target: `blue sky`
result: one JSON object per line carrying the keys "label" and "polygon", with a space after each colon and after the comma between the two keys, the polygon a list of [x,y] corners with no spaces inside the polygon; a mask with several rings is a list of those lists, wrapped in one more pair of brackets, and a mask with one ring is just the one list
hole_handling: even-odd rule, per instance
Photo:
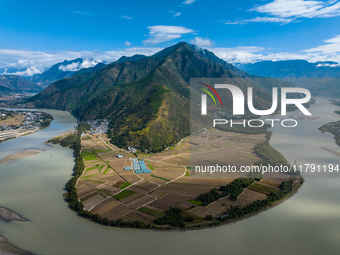
{"label": "blue sky", "polygon": [[65,59],[69,60],[79,57],[91,59],[87,65],[92,65],[99,61],[114,61],[123,55],[144,54],[149,55],[180,41],[185,41],[212,51],[218,56],[231,63],[244,63],[265,60],[303,59],[313,62],[331,60],[340,62],[340,1],[268,0],[215,1],[199,0],[163,1],[62,1],[34,1],[0,0],[0,67],[14,67],[20,69],[29,69],[20,74],[29,75],[40,72],[45,68]]}

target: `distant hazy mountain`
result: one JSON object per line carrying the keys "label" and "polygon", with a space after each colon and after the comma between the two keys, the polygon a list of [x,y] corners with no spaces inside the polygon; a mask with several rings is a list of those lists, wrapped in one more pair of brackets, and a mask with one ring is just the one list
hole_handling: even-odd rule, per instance
{"label": "distant hazy mountain", "polygon": [[34,93],[41,92],[42,88],[34,83],[26,80],[17,75],[0,75],[0,80],[1,92],[2,94],[17,93],[21,93],[25,92]]}
{"label": "distant hazy mountain", "polygon": [[[271,87],[292,86],[294,85],[272,78],[263,79],[240,70],[218,58],[211,52],[197,49],[193,46],[185,43],[180,43],[163,50],[150,57],[144,57],[136,61],[112,62],[99,71],[90,72],[76,75],[56,82],[29,100],[29,102],[38,107],[65,110],[69,110],[81,120],[88,120],[100,118],[107,118],[111,119],[109,134],[115,144],[119,146],[129,145],[141,148],[164,148],[178,141],[190,133],[189,111],[190,107],[190,78],[227,78],[245,92],[250,85],[254,88],[254,104],[257,109],[267,109],[271,107]],[[226,92],[223,96],[226,107],[232,109],[232,101],[231,94]],[[201,92],[193,91],[199,96]],[[240,81],[239,77],[245,78]]]}
{"label": "distant hazy mountain", "polygon": [[311,63],[307,61],[303,60],[288,60],[286,61],[275,61],[277,62],[269,61],[263,61],[252,64],[246,64],[239,67],[241,69],[251,74],[258,75],[266,77],[281,78],[336,78],[340,78],[340,65],[335,62],[321,62]]}
{"label": "distant hazy mountain", "polygon": [[82,69],[85,69],[81,71],[84,72],[88,72],[103,68],[104,64],[100,63],[95,66],[88,68],[83,68],[82,65],[83,64],[85,60],[84,60],[80,58],[69,61],[65,60],[65,61],[57,63],[45,71],[43,73],[34,75],[30,77],[25,77],[26,79],[36,83],[44,88],[45,88],[54,82],[71,76],[73,75]]}
{"label": "distant hazy mountain", "polygon": [[331,95],[336,96],[340,95],[340,64],[332,61],[311,63],[304,60],[289,60],[285,61],[264,61],[240,66],[241,69],[247,72],[255,75],[259,75],[267,77],[280,78],[293,83],[297,86],[309,89],[313,95]]}

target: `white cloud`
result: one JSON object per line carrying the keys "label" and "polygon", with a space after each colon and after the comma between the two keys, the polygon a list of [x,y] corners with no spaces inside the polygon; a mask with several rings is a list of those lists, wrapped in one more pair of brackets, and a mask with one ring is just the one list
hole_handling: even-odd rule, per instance
{"label": "white cloud", "polygon": [[64,71],[64,72],[68,71],[72,71],[73,72],[78,71],[83,68],[89,68],[94,66],[98,64],[101,61],[99,61],[84,59],[83,62],[75,62],[65,66],[66,65],[61,65],[57,68],[60,68],[58,69]]}
{"label": "white cloud", "polygon": [[156,34],[146,40],[143,41],[144,45],[149,44],[158,44],[158,43],[170,41],[176,39],[181,38],[181,35],[177,34]]}
{"label": "white cloud", "polygon": [[13,72],[7,72],[7,68],[5,68],[5,71],[1,74],[6,75],[11,75],[28,76],[32,76],[36,74],[40,74],[42,72],[39,70],[34,66],[31,67],[27,68],[26,70]]}
{"label": "white cloud", "polygon": [[258,17],[251,19],[247,20],[243,20],[244,23],[256,22],[259,23],[280,23],[284,24],[292,22],[295,19],[289,19],[273,17]]}
{"label": "white cloud", "polygon": [[190,5],[191,4],[196,1],[194,0],[186,0],[182,3],[185,4]]}
{"label": "white cloud", "polygon": [[308,18],[313,18],[318,17],[322,18],[338,16],[340,15],[340,3],[337,1],[316,1],[294,0],[274,0],[273,2],[258,6],[252,9],[260,13],[265,13],[274,16],[284,18],[297,18],[301,17]]}
{"label": "white cloud", "polygon": [[173,17],[176,17],[181,15],[181,13],[179,12],[170,12],[173,13]]}
{"label": "white cloud", "polygon": [[169,26],[160,25],[156,26],[152,26],[148,27],[149,31],[149,38],[143,41],[144,45],[149,44],[157,44],[163,42],[172,41],[170,40],[181,38],[183,34],[193,33],[195,31],[194,30],[186,28],[182,26]]}
{"label": "white cloud", "polygon": [[264,48],[252,46],[247,47],[241,46],[237,47],[229,48],[209,48],[207,49],[211,51],[216,54],[215,55],[224,60],[230,63],[243,63],[256,62],[260,60],[263,56],[260,52],[264,50]]}
{"label": "white cloud", "polygon": [[195,37],[194,40],[191,40],[191,44],[194,44],[200,47],[209,47],[213,45],[213,43],[209,40],[211,39],[206,39],[199,37]]}
{"label": "white cloud", "polygon": [[258,17],[251,19],[231,21],[226,22],[225,24],[245,24],[254,22],[261,23],[277,23],[286,24],[294,21],[300,18],[326,18],[340,16],[340,3],[336,0],[325,1],[295,0],[273,0],[275,1],[266,4],[257,6],[250,10],[269,15],[265,17]]}
{"label": "white cloud", "polygon": [[190,33],[194,32],[194,30],[186,28],[182,26],[169,26],[159,25],[157,26],[151,26],[147,28],[150,30],[150,35],[155,34],[183,34]]}
{"label": "white cloud", "polygon": [[133,19],[133,18],[129,16],[124,15],[120,17],[122,17],[122,18],[130,20]]}
{"label": "white cloud", "polygon": [[131,43],[129,41],[125,41],[124,45],[127,46],[131,46]]}
{"label": "white cloud", "polygon": [[98,64],[100,61],[99,61],[84,59],[82,63],[81,63],[79,67],[80,69],[85,68],[89,68],[94,66]]}
{"label": "white cloud", "polygon": [[18,60],[18,61],[14,63],[10,63],[8,66],[16,69],[22,69],[32,65],[33,63],[33,61],[31,60]]}
{"label": "white cloud", "polygon": [[[215,48],[211,47],[207,49],[213,52],[220,58],[228,62],[233,64],[238,63],[244,64],[249,63],[253,63],[264,60],[278,61],[283,60],[295,60],[297,59],[306,60],[313,63],[321,61],[332,61],[340,63],[340,49],[331,52],[328,48],[326,52],[319,51],[307,50],[296,52],[272,52],[269,50],[262,47],[250,46],[238,46],[240,47],[228,48]],[[325,41],[330,41],[329,39]]]}
{"label": "white cloud", "polygon": [[318,63],[320,64],[316,65],[316,67],[340,67],[340,64],[336,64],[322,63]]}
{"label": "white cloud", "polygon": [[73,12],[71,13],[79,14],[87,16],[96,16],[96,14],[89,12],[80,11],[72,10],[68,10],[68,12]]}
{"label": "white cloud", "polygon": [[[31,76],[35,74],[43,72],[46,69],[59,62],[66,60],[73,60],[77,58],[85,59],[81,65],[77,67],[73,67],[74,70],[93,66],[97,63],[105,61],[106,62],[111,62],[116,60],[123,56],[131,56],[136,54],[140,54],[150,56],[163,49],[159,47],[130,47],[128,48],[102,52],[98,51],[66,51],[48,52],[24,50],[0,49],[0,68],[5,68],[4,74],[13,74],[25,76]],[[5,70],[9,68],[21,69],[18,71],[9,73]],[[72,66],[68,67],[64,67],[72,70]],[[91,61],[86,59],[92,59]]]}
{"label": "white cloud", "polygon": [[326,54],[332,53],[331,54],[340,52],[340,35],[337,35],[336,37],[326,40],[323,41],[327,44],[310,49],[305,50],[305,52],[320,52]]}
{"label": "white cloud", "polygon": [[68,71],[78,71],[79,69],[78,70],[79,64],[79,62],[76,62],[72,63],[66,66],[62,65],[59,66],[59,70],[61,70],[65,72]]}
{"label": "white cloud", "polygon": [[232,25],[235,24],[246,24],[241,21],[228,21],[223,24],[231,25],[230,24]]}

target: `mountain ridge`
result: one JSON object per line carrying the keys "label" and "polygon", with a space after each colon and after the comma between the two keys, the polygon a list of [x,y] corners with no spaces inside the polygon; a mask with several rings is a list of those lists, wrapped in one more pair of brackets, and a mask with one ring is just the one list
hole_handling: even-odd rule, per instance
{"label": "mountain ridge", "polygon": [[329,65],[338,65],[338,63],[330,61],[312,63],[305,60],[286,60],[282,61],[263,61],[257,62],[253,64],[249,63],[250,64],[241,65],[240,68],[245,71],[254,75],[258,75],[266,77],[279,78],[340,78],[340,65],[332,67]]}
{"label": "mountain ridge", "polygon": [[30,77],[25,77],[25,79],[35,83],[44,88],[48,87],[51,84],[55,82],[74,75],[78,73],[79,72],[83,73],[84,72],[89,72],[102,68],[106,65],[102,63],[99,63],[92,67],[86,68],[80,68],[81,65],[85,60],[81,58],[78,58],[73,60],[67,61],[69,60],[64,60],[63,62],[59,62],[55,64],[40,74],[36,74]]}

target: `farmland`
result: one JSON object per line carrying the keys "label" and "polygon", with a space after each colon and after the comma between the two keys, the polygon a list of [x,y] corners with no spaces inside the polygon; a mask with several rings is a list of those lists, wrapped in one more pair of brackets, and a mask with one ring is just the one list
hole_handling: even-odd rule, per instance
{"label": "farmland", "polygon": [[[255,145],[266,141],[265,134],[242,134],[210,129],[185,139],[178,145],[158,153],[143,153],[133,154],[126,150],[117,147],[110,143],[108,138],[105,134],[95,135],[88,134],[81,138],[81,155],[84,161],[85,170],[76,183],[76,189],[78,197],[87,212],[115,225],[120,225],[123,221],[161,229],[168,229],[184,226],[188,228],[194,228],[198,226],[209,226],[219,218],[224,217],[225,212],[233,208],[242,208],[256,201],[265,200],[272,191],[279,191],[282,181],[288,181],[289,178],[258,179],[240,193],[236,200],[229,196],[223,196],[219,199],[206,205],[197,198],[201,195],[215,189],[221,194],[220,188],[233,182],[235,178],[223,178],[216,176],[197,175],[190,165],[191,156],[203,160],[216,160],[225,161],[236,166],[251,165],[260,159],[254,152]],[[137,158],[144,161],[146,166],[151,169],[151,173],[136,174],[133,170],[123,170],[127,167],[132,167],[132,158]],[[175,212],[179,213],[180,225],[160,224],[169,220],[168,212],[176,208]],[[299,184],[295,181],[294,188]],[[123,158],[117,158],[120,154]]]}

